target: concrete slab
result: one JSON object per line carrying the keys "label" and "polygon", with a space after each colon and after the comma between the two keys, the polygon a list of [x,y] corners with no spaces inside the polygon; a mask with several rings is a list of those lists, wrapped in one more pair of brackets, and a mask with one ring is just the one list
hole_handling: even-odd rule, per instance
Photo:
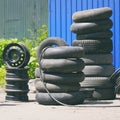
{"label": "concrete slab", "polygon": [[107,120],[105,119],[114,120],[120,120],[120,96],[116,96],[118,97],[114,100],[110,100],[92,101],[85,101],[84,104],[75,107],[61,106],[46,106],[38,104],[35,100],[35,93],[30,93],[28,94],[30,102],[16,102],[12,101],[6,102],[5,99],[5,92],[1,92],[0,95],[0,119],[3,120]]}

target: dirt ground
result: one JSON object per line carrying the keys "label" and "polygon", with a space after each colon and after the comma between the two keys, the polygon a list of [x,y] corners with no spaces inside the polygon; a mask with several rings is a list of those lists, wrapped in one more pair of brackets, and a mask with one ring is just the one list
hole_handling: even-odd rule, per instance
{"label": "dirt ground", "polygon": [[80,105],[76,107],[60,106],[46,106],[38,104],[35,100],[35,93],[30,93],[28,94],[29,98],[29,102],[15,102],[11,101],[7,102],[5,100],[5,95],[6,95],[4,91],[0,91],[0,120],[120,120],[120,96],[116,96],[118,97],[114,100],[110,100],[94,101],[85,101],[84,104]]}

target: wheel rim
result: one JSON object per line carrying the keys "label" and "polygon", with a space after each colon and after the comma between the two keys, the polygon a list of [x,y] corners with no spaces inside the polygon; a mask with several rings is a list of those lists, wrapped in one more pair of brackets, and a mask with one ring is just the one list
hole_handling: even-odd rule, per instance
{"label": "wheel rim", "polygon": [[5,63],[7,66],[7,67],[20,68],[26,66],[30,58],[30,54],[28,50],[24,45],[15,43],[10,43],[12,44],[8,44],[5,48],[3,52],[3,59]]}

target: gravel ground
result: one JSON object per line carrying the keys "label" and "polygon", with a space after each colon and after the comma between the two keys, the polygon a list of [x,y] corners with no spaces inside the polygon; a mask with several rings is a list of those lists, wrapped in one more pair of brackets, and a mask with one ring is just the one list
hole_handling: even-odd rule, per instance
{"label": "gravel ground", "polygon": [[76,107],[60,106],[49,106],[39,105],[35,100],[35,93],[30,93],[28,94],[30,102],[15,102],[11,101],[7,102],[5,100],[5,92],[0,90],[0,120],[81,120],[107,120],[120,120],[120,96],[116,96],[118,97],[114,100],[110,100],[94,101],[85,101],[84,104],[81,105]]}

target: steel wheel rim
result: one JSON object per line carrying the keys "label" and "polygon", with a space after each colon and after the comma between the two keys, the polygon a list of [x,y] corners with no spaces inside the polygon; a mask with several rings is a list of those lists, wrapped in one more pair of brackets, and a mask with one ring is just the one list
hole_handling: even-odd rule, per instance
{"label": "steel wheel rim", "polygon": [[29,61],[30,57],[30,54],[28,50],[24,45],[15,43],[11,43],[9,44],[5,47],[5,48],[3,52],[3,59],[4,63],[8,66],[6,67],[14,68],[18,68],[25,67]]}

